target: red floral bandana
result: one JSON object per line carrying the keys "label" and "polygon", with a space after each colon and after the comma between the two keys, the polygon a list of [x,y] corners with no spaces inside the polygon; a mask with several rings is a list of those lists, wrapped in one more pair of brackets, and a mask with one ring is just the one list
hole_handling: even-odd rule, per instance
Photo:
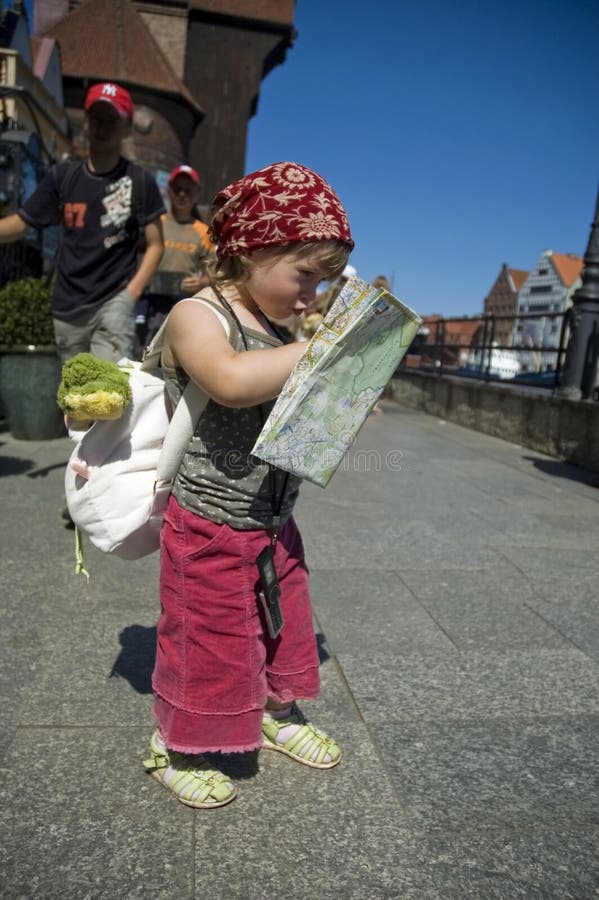
{"label": "red floral bandana", "polygon": [[346,213],[337,195],[324,179],[315,172],[299,164],[291,162],[279,162],[247,175],[220,191],[212,202],[210,231],[219,258],[233,256],[264,248],[296,242],[335,239],[345,242],[352,249],[354,245]]}

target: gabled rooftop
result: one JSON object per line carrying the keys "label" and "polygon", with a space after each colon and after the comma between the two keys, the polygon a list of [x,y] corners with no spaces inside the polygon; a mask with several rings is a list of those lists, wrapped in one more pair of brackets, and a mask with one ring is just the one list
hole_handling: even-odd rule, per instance
{"label": "gabled rooftop", "polygon": [[63,75],[95,81],[107,80],[118,82],[128,86],[141,85],[149,89],[183,97],[198,115],[203,112],[181,80],[177,76],[130,0],[90,0],[67,15],[46,32],[46,36],[54,37],[60,45]]}
{"label": "gabled rooftop", "polygon": [[515,291],[518,292],[526,280],[530,272],[523,270],[509,268],[508,271],[514,286]]}
{"label": "gabled rooftop", "polygon": [[584,266],[584,262],[582,258],[575,254],[562,254],[552,252],[550,258],[557,273],[565,287],[571,287],[580,275]]}

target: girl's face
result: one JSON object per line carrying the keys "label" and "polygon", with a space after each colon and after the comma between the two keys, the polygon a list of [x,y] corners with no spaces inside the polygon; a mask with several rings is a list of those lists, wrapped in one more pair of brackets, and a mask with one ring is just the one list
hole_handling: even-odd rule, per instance
{"label": "girl's face", "polygon": [[324,279],[324,273],[318,262],[311,256],[300,257],[291,251],[284,254],[272,249],[255,251],[252,255],[253,266],[249,278],[243,285],[242,294],[248,294],[251,301],[270,318],[284,319],[292,315],[299,316],[315,304],[317,286]]}

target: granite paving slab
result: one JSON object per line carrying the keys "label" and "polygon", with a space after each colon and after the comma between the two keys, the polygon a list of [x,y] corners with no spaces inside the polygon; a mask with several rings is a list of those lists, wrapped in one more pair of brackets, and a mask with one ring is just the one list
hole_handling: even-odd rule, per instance
{"label": "granite paving slab", "polygon": [[309,568],[345,569],[360,566],[373,571],[403,569],[462,569],[501,568],[504,561],[495,548],[484,543],[486,539],[478,529],[468,528],[472,535],[471,542],[466,544],[449,515],[443,528],[428,512],[423,511],[408,518],[382,522],[374,509],[369,516],[360,515],[353,530],[347,531],[347,513],[326,508],[316,511],[311,509],[305,514],[306,504],[301,502],[296,516],[302,529]]}
{"label": "granite paving slab", "polygon": [[350,649],[358,643],[361,652],[369,650],[374,654],[382,652],[413,652],[419,649],[431,653],[456,653],[456,647],[395,571],[376,572],[357,568],[335,571],[311,568],[311,585],[313,600],[321,626],[334,653]]}
{"label": "granite paving slab", "polygon": [[[527,579],[571,572],[575,575],[584,570],[596,575],[599,574],[599,560],[596,552],[589,552],[586,548],[556,547],[535,547],[533,553],[525,544],[513,542],[502,545],[500,549],[500,554],[511,562]],[[599,514],[596,521],[599,522]]]}
{"label": "granite paving slab", "polygon": [[469,827],[445,831],[440,830],[399,832],[397,844],[396,893],[391,896],[403,900],[538,900],[590,900],[596,895],[599,880],[599,828],[561,830],[544,828],[535,830],[510,828],[479,831],[474,823]]}
{"label": "granite paving slab", "polygon": [[548,623],[542,615],[536,612],[534,589],[521,578],[515,570],[505,572],[500,580],[495,573],[484,569],[473,576],[473,572],[447,571],[442,574],[427,572],[402,572],[401,579],[406,583],[432,619],[459,650],[478,649],[532,650],[537,647],[568,649],[572,645],[562,631]]}
{"label": "granite paving slab", "polygon": [[599,663],[599,585],[597,574],[593,568],[563,571],[536,572],[528,577],[534,588],[534,594],[527,602],[540,616],[586,654]]}
{"label": "granite paving slab", "polygon": [[[58,639],[54,650],[45,660],[21,712],[21,725],[100,727],[150,723],[149,712],[151,704],[147,690],[143,693],[134,688],[129,680],[114,672],[121,652],[118,626],[93,621],[88,630],[73,628],[70,636],[63,635]],[[136,668],[136,678],[149,682],[150,667],[144,671]],[[137,661],[142,663],[142,654],[148,646],[140,643]],[[150,661],[146,657],[145,666]]]}
{"label": "granite paving slab", "polygon": [[586,514],[584,509],[568,514],[556,502],[554,510],[546,515],[541,513],[534,515],[527,512],[516,512],[510,508],[489,507],[478,514],[481,521],[481,526],[486,530],[488,542],[499,549],[515,544],[527,548],[531,556],[536,550],[546,548],[562,551],[568,549],[579,551],[586,551],[590,556],[596,552],[597,542],[596,524],[599,518],[599,510]]}
{"label": "granite paving slab", "polygon": [[38,680],[46,658],[49,644],[44,640],[44,635],[34,628],[16,632],[4,618],[0,634],[0,758],[10,743],[21,716],[23,706],[27,701]]}
{"label": "granite paving slab", "polygon": [[414,827],[433,829],[476,827],[480,829],[512,827],[517,828],[547,827],[565,829],[599,827],[599,788],[596,777],[596,737],[599,726],[599,715],[520,717],[517,721],[508,717],[455,719],[429,718],[400,722],[382,718],[368,725],[394,778],[400,800]]}
{"label": "granite paving slab", "polygon": [[409,721],[416,717],[447,719],[488,718],[510,718],[516,721],[522,717],[565,715],[586,715],[599,713],[599,667],[579,650],[537,649],[532,652],[471,651],[466,654],[457,653],[453,655],[380,653],[375,656],[360,652],[359,648],[351,652],[342,651],[338,655],[338,661],[362,715],[367,723],[375,723],[378,717],[381,697],[391,699],[385,708],[385,717],[394,722]]}
{"label": "granite paving slab", "polygon": [[132,729],[74,728],[20,728],[5,754],[0,779],[0,801],[3,811],[3,837],[0,843],[0,882],[5,900],[40,898],[55,900],[135,898],[160,897],[193,898],[194,873],[189,861],[193,854],[195,828],[193,812],[182,805],[165,803],[158,785],[146,776],[140,763],[148,736]]}

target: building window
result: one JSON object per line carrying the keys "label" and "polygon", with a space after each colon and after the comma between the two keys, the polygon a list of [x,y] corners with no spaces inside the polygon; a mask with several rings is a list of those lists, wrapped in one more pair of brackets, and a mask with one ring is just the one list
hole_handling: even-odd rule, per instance
{"label": "building window", "polygon": [[540,275],[542,276],[547,274],[548,273],[548,269],[547,268],[543,268],[538,270],[538,275]]}
{"label": "building window", "polygon": [[539,285],[531,286],[530,290],[530,294],[537,294],[551,292],[553,286],[545,284],[547,285]]}

